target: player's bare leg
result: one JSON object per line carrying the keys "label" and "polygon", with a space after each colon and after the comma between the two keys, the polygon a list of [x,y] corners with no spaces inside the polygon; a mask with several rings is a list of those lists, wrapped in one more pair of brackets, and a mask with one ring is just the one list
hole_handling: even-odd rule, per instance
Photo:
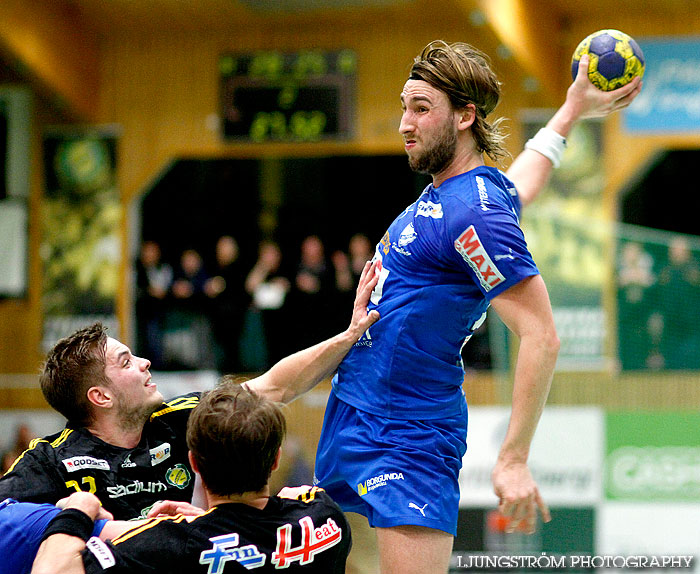
{"label": "player's bare leg", "polygon": [[388,528],[376,528],[380,558],[380,568],[381,574],[444,574],[448,572],[453,542],[453,536],[445,532],[420,526],[407,525]]}

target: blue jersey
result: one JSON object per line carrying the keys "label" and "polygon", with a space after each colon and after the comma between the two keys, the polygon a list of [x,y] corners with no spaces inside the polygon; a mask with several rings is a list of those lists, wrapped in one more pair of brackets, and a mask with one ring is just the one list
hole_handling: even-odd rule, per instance
{"label": "blue jersey", "polygon": [[417,200],[395,219],[376,248],[375,259],[379,261],[380,279],[371,297],[369,309],[376,309],[382,317],[357,343],[343,361],[333,382],[333,389],[339,399],[361,410],[380,416],[401,419],[432,419],[456,415],[463,409],[464,397],[462,389],[464,370],[461,359],[461,348],[485,319],[490,300],[526,277],[538,274],[519,225],[520,202],[513,184],[497,169],[483,166],[449,179],[437,188],[430,184]]}
{"label": "blue jersey", "polygon": [[[0,557],[2,561],[0,571],[6,574],[29,574],[34,558],[39,547],[42,536],[49,523],[60,511],[56,506],[49,504],[21,503],[11,499],[0,500]],[[106,522],[105,520],[97,520],[92,535],[98,537]]]}

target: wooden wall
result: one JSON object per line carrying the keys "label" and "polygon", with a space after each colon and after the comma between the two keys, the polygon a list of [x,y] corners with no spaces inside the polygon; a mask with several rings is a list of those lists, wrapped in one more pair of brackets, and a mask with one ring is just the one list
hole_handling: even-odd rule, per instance
{"label": "wooden wall", "polygon": [[[581,38],[600,27],[618,27],[637,37],[665,34],[691,34],[700,29],[700,12],[689,10],[673,17],[662,14],[620,14],[611,19],[558,20],[560,35],[548,39],[544,51],[530,28],[525,41],[511,35],[522,33],[509,27],[472,26],[467,11],[475,2],[445,0],[444,7],[427,12],[378,11],[349,15],[344,14],[252,20],[244,25],[218,25],[208,29],[160,29],[158,25],[87,30],[82,36],[69,35],[88,55],[65,46],[67,41],[54,38],[57,47],[70,50],[70,76],[79,78],[63,88],[62,79],[48,68],[35,71],[77,101],[78,115],[94,123],[117,124],[122,129],[119,145],[119,184],[126,208],[177,158],[205,157],[313,156],[336,153],[351,154],[403,153],[397,131],[400,114],[398,96],[413,58],[423,45],[434,38],[469,41],[491,54],[504,85],[504,100],[496,112],[510,118],[512,152],[520,140],[517,119],[520,108],[553,106],[562,100],[569,79],[568,56]],[[357,136],[351,143],[339,144],[236,145],[222,142],[215,129],[218,106],[217,59],[222,52],[264,49],[296,50],[309,47],[354,49],[359,58]],[[27,300],[0,302],[0,373],[36,373],[40,363],[41,312],[39,297],[40,271],[38,226],[42,183],[39,133],[47,120],[38,112],[33,155],[31,235],[31,288]],[[606,170],[611,176],[605,198],[613,214],[617,192],[660,147],[700,147],[700,136],[668,137],[633,137],[621,131],[617,117],[606,122]],[[31,66],[33,55],[13,30],[30,27],[27,5],[19,0],[7,0],[14,8],[12,28],[0,26],[0,43]],[[529,92],[522,87],[529,72],[551,68],[550,91]],[[129,333],[129,269],[125,257],[119,309],[125,332]],[[498,57],[500,42],[527,53],[527,57]],[[484,395],[496,402],[505,400],[496,381]],[[123,247],[128,251],[130,222],[123,222]],[[35,36],[53,33],[44,26],[35,29]],[[602,400],[599,395],[583,394],[594,402]],[[51,50],[51,42],[44,41],[41,50]],[[542,0],[533,1],[539,9],[548,3]],[[80,86],[94,97],[80,96]],[[547,17],[548,30],[558,22]],[[70,30],[65,20],[60,30]],[[50,58],[60,67],[60,58]],[[527,2],[500,3],[505,6]]]}

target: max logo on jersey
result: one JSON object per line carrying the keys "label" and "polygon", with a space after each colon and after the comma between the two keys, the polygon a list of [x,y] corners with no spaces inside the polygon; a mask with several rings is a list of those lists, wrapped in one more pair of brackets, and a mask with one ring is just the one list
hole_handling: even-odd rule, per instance
{"label": "max logo on jersey", "polygon": [[495,265],[486,251],[475,229],[474,225],[471,225],[460,235],[454,243],[455,248],[474,271],[478,279],[484,290],[488,292],[496,286],[505,281],[505,277],[503,276]]}
{"label": "max logo on jersey", "polygon": [[89,469],[110,470],[110,466],[108,461],[103,459],[98,459],[88,456],[76,456],[71,458],[62,460],[62,462],[66,468],[67,472],[73,472],[85,469]]}

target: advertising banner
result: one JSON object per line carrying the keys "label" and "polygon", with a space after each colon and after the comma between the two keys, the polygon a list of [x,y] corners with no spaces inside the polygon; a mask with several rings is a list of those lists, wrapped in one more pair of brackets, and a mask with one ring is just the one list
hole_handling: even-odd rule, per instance
{"label": "advertising banner", "polygon": [[116,315],[116,302],[121,254],[119,233],[122,215],[119,193],[116,184],[116,137],[108,132],[91,129],[48,132],[44,139],[45,192],[42,205],[42,237],[41,254],[43,266],[42,300],[44,317],[43,351],[47,350],[60,338],[97,320],[109,325],[111,337],[119,337]]}
{"label": "advertising banner", "polygon": [[[529,248],[547,286],[552,305],[555,323],[561,343],[557,364],[558,371],[605,370],[612,361],[603,296],[603,291],[610,274],[606,253],[612,230],[603,213],[602,191],[605,184],[605,177],[601,167],[601,124],[595,121],[586,121],[576,125],[567,139],[567,146],[559,169],[554,171],[550,181],[532,205],[523,210],[521,222]],[[522,121],[526,140],[534,136],[552,113],[533,110],[524,113]]]}
{"label": "advertising banner", "polygon": [[599,508],[596,532],[596,548],[598,553],[609,555],[642,555],[646,556],[661,555],[689,555],[694,557],[693,567],[686,569],[674,569],[669,571],[687,573],[700,572],[700,504],[680,503],[632,502],[607,501]]}
{"label": "advertising banner", "polygon": [[667,39],[644,40],[639,42],[646,60],[644,79],[644,88],[641,93],[624,113],[624,126],[631,132],[692,132],[700,130],[700,38],[685,40]]}
{"label": "advertising banner", "polygon": [[[583,507],[596,505],[602,497],[602,464],[604,443],[602,410],[592,407],[547,407],[542,416],[531,447],[529,466],[544,499],[551,506]],[[491,474],[508,425],[510,409],[506,407],[471,407],[469,414],[468,449],[463,461],[463,467],[459,478],[461,492],[460,507],[495,507],[497,503],[491,481]]]}
{"label": "advertising banner", "polygon": [[700,413],[641,413],[607,413],[606,425],[605,495],[608,500],[649,501],[700,502]]}

